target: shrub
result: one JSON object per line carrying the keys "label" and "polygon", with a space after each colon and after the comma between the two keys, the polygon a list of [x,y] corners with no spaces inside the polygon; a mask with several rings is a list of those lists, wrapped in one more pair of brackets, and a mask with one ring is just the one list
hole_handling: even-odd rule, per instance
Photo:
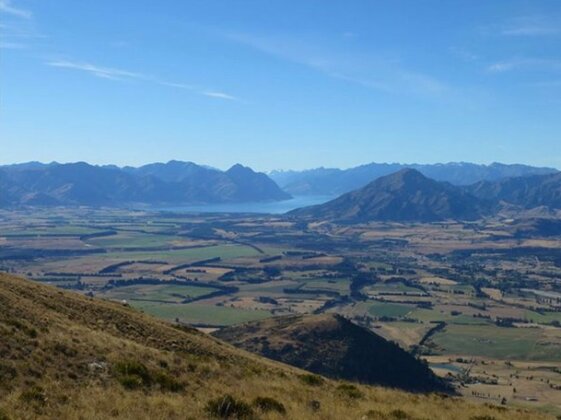
{"label": "shrub", "polygon": [[228,419],[249,420],[255,418],[254,412],[250,405],[243,401],[237,400],[233,397],[229,395],[228,395],[211,400],[207,403],[206,408],[207,413],[212,417],[222,419]]}
{"label": "shrub", "polygon": [[390,415],[394,418],[397,419],[409,419],[411,418],[408,413],[400,409],[396,409],[396,410],[391,411]]}
{"label": "shrub", "polygon": [[26,390],[20,395],[20,399],[25,402],[30,403],[36,403],[40,405],[44,405],[47,400],[45,393],[42,387],[34,385],[30,387],[30,388]]}
{"label": "shrub", "polygon": [[149,372],[146,366],[140,362],[132,360],[122,361],[116,363],[114,367],[116,372],[126,375],[136,375],[142,378],[149,378]]}
{"label": "shrub", "polygon": [[180,392],[185,388],[184,384],[180,382],[173,377],[163,372],[159,372],[154,375],[154,381],[159,385],[161,390],[165,391],[176,392]]}
{"label": "shrub", "polygon": [[139,388],[143,386],[143,383],[141,378],[135,375],[124,375],[119,377],[118,376],[118,381],[124,388],[129,389],[135,389]]}
{"label": "shrub", "polygon": [[61,353],[66,356],[69,357],[73,357],[77,355],[78,354],[77,350],[74,349],[68,346],[63,343],[56,343],[54,347],[54,350],[59,353]]}
{"label": "shrub", "polygon": [[8,320],[8,324],[21,331],[25,334],[29,336],[31,338],[37,338],[38,334],[37,330],[36,329],[25,324],[17,320]]}
{"label": "shrub", "polygon": [[359,399],[363,397],[364,395],[357,387],[351,384],[342,384],[337,387],[338,391],[345,396],[352,399]]}
{"label": "shrub", "polygon": [[136,388],[143,385],[148,386],[152,383],[152,378],[149,371],[145,365],[137,361],[130,361],[121,361],[115,364],[114,368],[115,372],[119,375],[118,380],[126,388]]}
{"label": "shrub", "polygon": [[305,374],[300,376],[300,379],[306,384],[312,386],[319,386],[323,384],[324,382],[323,378],[320,376],[312,374]]}
{"label": "shrub", "polygon": [[365,414],[364,418],[367,419],[375,419],[377,420],[382,419],[386,419],[387,417],[383,412],[376,410],[370,410]]}
{"label": "shrub", "polygon": [[[496,405],[495,404],[485,403],[485,406],[491,409],[502,412],[509,410],[505,407]],[[505,401],[506,403],[506,398]]]}
{"label": "shrub", "polygon": [[0,408],[0,420],[10,420],[9,416],[3,411],[4,410]]}
{"label": "shrub", "polygon": [[315,411],[319,411],[321,407],[321,405],[320,401],[314,400],[312,400],[308,402],[308,406],[311,410],[315,412]]}
{"label": "shrub", "polygon": [[286,414],[286,409],[282,403],[272,398],[268,397],[258,397],[253,400],[253,406],[264,412],[269,412],[273,411],[277,412],[281,414]]}
{"label": "shrub", "polygon": [[13,366],[6,364],[4,364],[1,360],[0,363],[0,382],[7,382],[17,377],[17,371]]}

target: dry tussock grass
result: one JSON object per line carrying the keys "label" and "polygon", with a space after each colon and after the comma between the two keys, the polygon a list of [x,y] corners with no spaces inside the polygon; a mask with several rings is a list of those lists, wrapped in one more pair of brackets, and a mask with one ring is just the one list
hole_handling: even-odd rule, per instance
{"label": "dry tussock grass", "polygon": [[[302,371],[249,354],[190,329],[179,329],[117,304],[94,300],[5,275],[0,276],[0,419],[40,418],[75,419],[198,419],[210,417],[209,401],[222,399],[229,394],[242,407],[249,407],[252,418],[269,419],[453,419],[461,420],[546,418],[536,413],[471,404],[460,399],[436,395],[415,395],[377,387],[357,386],[355,390],[336,381],[302,381]],[[282,405],[286,413],[273,409],[264,412],[262,407],[276,407],[270,398]],[[253,404],[258,397],[261,404]]]}

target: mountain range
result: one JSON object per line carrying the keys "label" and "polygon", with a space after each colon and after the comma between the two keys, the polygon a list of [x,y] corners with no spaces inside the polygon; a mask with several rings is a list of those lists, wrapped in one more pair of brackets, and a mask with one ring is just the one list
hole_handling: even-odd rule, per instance
{"label": "mountain range", "polygon": [[323,204],[290,211],[288,216],[324,219],[348,223],[356,223],[372,221],[403,221],[432,222],[450,219],[461,220],[474,220],[484,216],[496,214],[505,207],[512,207],[516,209],[532,209],[540,207],[555,209],[561,209],[561,173],[557,173],[509,178],[497,181],[483,181],[467,186],[459,186],[431,179],[414,169],[403,169],[397,172],[377,179],[363,187]]}
{"label": "mountain range", "polygon": [[559,172],[553,168],[534,167],[526,165],[493,163],[489,165],[484,165],[461,162],[460,163],[428,164],[371,163],[348,169],[320,168],[301,171],[273,171],[268,175],[285,191],[294,195],[339,195],[362,187],[379,177],[388,175],[405,168],[415,169],[428,177],[438,181],[445,181],[455,185],[468,185],[483,181],[488,181],[492,182],[507,178],[534,175],[541,175]]}
{"label": "mountain range", "polygon": [[[527,209],[540,208],[561,209],[561,173],[552,168],[538,168],[522,165],[493,164],[489,166],[462,163],[458,164],[420,165],[405,168],[400,164],[372,164],[348,170],[328,169],[271,174],[292,193],[329,192],[348,189],[355,184],[364,184],[325,204],[290,212],[291,216],[303,216],[345,221],[390,220],[401,221],[434,221],[448,219],[472,220],[495,213],[506,205]],[[153,163],[139,167],[97,166],[82,162],[65,164],[32,162],[21,164],[0,166],[0,207],[69,205],[106,206],[208,204],[277,201],[289,199],[291,195],[282,189],[267,175],[238,164],[225,171],[189,162],[170,161],[166,163]],[[381,176],[378,174],[397,168],[395,172]]]}
{"label": "mountain range", "polygon": [[65,164],[43,164],[35,162],[0,167],[0,206],[35,205],[77,205],[100,206],[119,206],[139,203],[148,205],[167,204],[217,203],[284,200],[292,197],[283,191],[265,174],[256,172],[237,163],[225,172],[189,162],[171,161],[167,163],[154,163],[137,168],[129,167],[120,168],[114,165],[96,166],[82,162]]}

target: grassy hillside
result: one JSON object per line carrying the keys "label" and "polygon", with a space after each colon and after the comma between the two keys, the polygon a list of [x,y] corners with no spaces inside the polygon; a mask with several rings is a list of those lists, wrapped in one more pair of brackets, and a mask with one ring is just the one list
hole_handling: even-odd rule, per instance
{"label": "grassy hillside", "polygon": [[427,366],[399,347],[367,329],[354,324],[340,315],[330,314],[320,315],[294,315],[270,318],[224,329],[216,332],[215,336],[243,349],[328,377],[384,386],[412,391],[431,392],[450,392],[443,382],[435,376]]}
{"label": "grassy hillside", "polygon": [[191,329],[176,327],[115,303],[95,300],[0,273],[0,419],[39,418],[75,419],[108,418],[143,419],[253,418],[343,419],[347,418],[384,419],[510,419],[544,418],[537,414],[496,407],[469,404],[459,399],[436,395],[422,396],[375,387],[361,386],[324,379],[287,366],[246,353]]}

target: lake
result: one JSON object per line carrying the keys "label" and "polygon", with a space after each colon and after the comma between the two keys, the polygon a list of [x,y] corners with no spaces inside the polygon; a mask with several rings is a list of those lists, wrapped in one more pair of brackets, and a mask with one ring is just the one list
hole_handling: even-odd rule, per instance
{"label": "lake", "polygon": [[142,208],[157,211],[166,211],[180,213],[253,213],[282,214],[298,208],[324,203],[335,198],[334,196],[296,196],[289,200],[270,202],[256,202],[234,203],[210,204],[185,205]]}

